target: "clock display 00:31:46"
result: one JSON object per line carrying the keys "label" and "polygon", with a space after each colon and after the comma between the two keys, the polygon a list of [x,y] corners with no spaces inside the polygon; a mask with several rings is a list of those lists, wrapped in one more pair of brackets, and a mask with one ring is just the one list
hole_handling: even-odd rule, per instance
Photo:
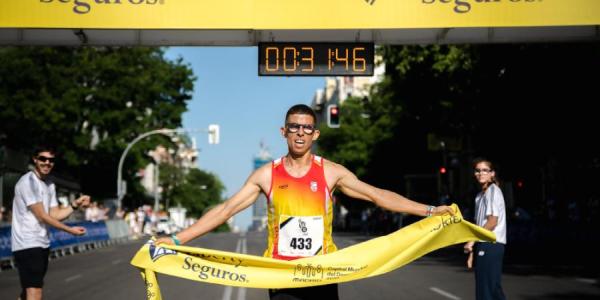
{"label": "clock display 00:31:46", "polygon": [[259,76],[372,76],[374,68],[374,47],[373,43],[259,43]]}

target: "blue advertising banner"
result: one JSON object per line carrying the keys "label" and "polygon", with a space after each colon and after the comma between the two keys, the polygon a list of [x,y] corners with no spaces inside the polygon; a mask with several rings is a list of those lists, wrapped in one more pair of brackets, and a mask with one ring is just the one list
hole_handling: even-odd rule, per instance
{"label": "blue advertising banner", "polygon": [[[109,237],[107,227],[104,221],[99,222],[71,222],[65,223],[71,226],[80,226],[86,228],[86,234],[82,236],[74,236],[68,233],[52,228],[50,230],[50,248],[53,249],[79,244],[83,244],[109,240]],[[11,226],[0,227],[0,258],[12,257],[11,244]]]}
{"label": "blue advertising banner", "polygon": [[0,259],[3,258],[12,256],[11,249],[11,226],[3,226],[5,227],[0,227]]}
{"label": "blue advertising banner", "polygon": [[82,236],[74,236],[68,233],[52,228],[50,230],[50,242],[51,240],[50,248],[52,249],[78,244],[82,244],[94,242],[99,241],[109,240],[108,230],[104,221],[99,222],[70,222],[65,224],[71,226],[80,226],[86,228],[86,234]]}

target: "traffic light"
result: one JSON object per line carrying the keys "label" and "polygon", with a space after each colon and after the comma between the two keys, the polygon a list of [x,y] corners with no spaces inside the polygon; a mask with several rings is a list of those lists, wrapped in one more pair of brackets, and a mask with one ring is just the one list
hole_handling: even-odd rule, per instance
{"label": "traffic light", "polygon": [[442,166],[441,168],[440,166],[439,173],[441,174],[445,174],[447,173],[447,169],[446,168]]}
{"label": "traffic light", "polygon": [[220,140],[219,124],[210,124],[208,130],[208,140],[209,144],[219,144]]}
{"label": "traffic light", "polygon": [[327,108],[327,123],[328,127],[333,128],[339,128],[340,126],[340,111],[338,105],[334,104],[330,104]]}

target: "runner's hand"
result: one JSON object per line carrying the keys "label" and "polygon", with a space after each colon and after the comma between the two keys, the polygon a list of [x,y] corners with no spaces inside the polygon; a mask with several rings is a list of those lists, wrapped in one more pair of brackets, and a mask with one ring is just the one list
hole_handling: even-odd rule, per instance
{"label": "runner's hand", "polygon": [[159,237],[155,242],[156,245],[163,244],[171,245],[175,245],[171,237]]}
{"label": "runner's hand", "polygon": [[454,215],[455,213],[453,208],[449,206],[443,205],[442,206],[438,206],[433,208],[432,213],[432,215],[442,215],[447,213],[451,215]]}

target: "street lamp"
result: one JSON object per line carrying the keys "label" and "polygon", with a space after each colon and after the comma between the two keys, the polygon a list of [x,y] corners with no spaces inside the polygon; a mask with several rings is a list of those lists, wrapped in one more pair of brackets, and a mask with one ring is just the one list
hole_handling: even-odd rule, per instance
{"label": "street lamp", "polygon": [[168,136],[174,133],[208,132],[209,144],[218,144],[219,140],[219,125],[211,124],[208,129],[166,129],[166,128],[154,130],[141,134],[128,144],[121,156],[119,161],[117,173],[117,206],[119,210],[122,206],[122,200],[125,194],[126,190],[126,183],[122,179],[122,170],[125,158],[127,154],[134,144],[143,139],[149,136],[157,134],[162,134]]}

